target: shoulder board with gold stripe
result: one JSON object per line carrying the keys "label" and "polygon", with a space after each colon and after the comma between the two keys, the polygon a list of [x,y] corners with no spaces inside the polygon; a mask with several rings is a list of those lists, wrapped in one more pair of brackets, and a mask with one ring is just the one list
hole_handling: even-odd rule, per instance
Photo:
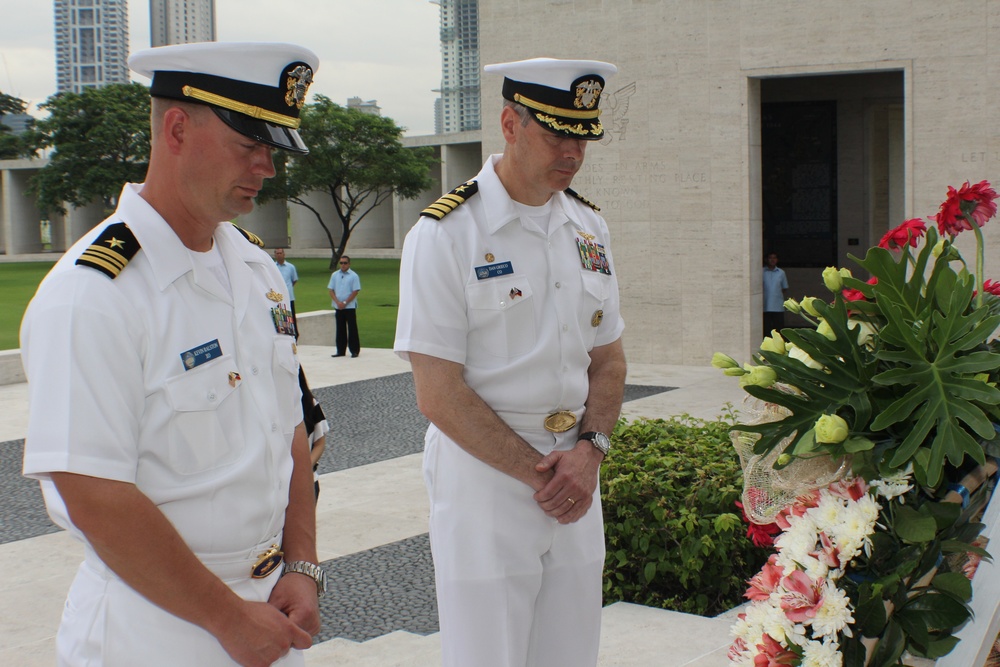
{"label": "shoulder board with gold stripe", "polygon": [[230,223],[247,241],[261,248],[265,248],[265,243],[259,236],[232,223]]}
{"label": "shoulder board with gold stripe", "polygon": [[567,187],[564,192],[569,195],[574,197],[594,210],[599,212],[601,209],[595,204],[572,189]]}
{"label": "shoulder board with gold stripe", "polygon": [[140,249],[140,244],[132,232],[123,221],[108,225],[76,261],[77,265],[85,266],[98,270],[112,279],[116,278],[128,263]]}
{"label": "shoulder board with gold stripe", "polygon": [[449,213],[462,204],[478,192],[478,183],[474,180],[470,180],[440,198],[428,207],[422,211],[420,215],[430,217],[440,221]]}

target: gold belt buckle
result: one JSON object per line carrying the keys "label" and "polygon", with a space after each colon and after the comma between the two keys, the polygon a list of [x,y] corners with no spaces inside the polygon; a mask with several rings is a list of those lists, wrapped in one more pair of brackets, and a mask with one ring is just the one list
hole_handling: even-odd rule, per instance
{"label": "gold belt buckle", "polygon": [[283,552],[279,550],[277,544],[272,544],[271,547],[261,554],[251,570],[251,577],[256,579],[265,578],[275,570],[280,564],[283,558]]}
{"label": "gold belt buckle", "polygon": [[544,426],[546,430],[555,433],[561,433],[569,430],[576,424],[577,420],[575,414],[569,411],[559,411],[547,416],[544,421]]}

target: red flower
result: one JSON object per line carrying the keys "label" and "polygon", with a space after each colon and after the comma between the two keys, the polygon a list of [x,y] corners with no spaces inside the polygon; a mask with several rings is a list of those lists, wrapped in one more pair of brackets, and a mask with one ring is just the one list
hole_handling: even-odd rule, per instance
{"label": "red flower", "polygon": [[775,543],[772,536],[781,532],[781,528],[774,523],[766,524],[757,524],[750,520],[741,502],[737,501],[735,504],[740,508],[743,514],[743,518],[747,525],[747,537],[751,539],[753,544],[758,547],[771,547]]}
{"label": "red flower", "polygon": [[998,195],[986,180],[971,186],[967,180],[958,191],[949,186],[946,200],[942,204],[938,214],[931,216],[936,222],[941,234],[947,233],[953,236],[964,230],[972,229],[967,216],[980,228],[997,213],[997,205],[995,201]]}
{"label": "red flower", "polygon": [[907,220],[896,228],[886,233],[879,242],[879,247],[888,249],[897,248],[902,248],[908,245],[916,248],[918,239],[923,237],[926,232],[926,226],[920,218],[916,218]]}
{"label": "red flower", "polygon": [[984,293],[988,293],[993,295],[1000,296],[1000,282],[995,282],[991,280],[987,279],[983,285],[983,289]]}
{"label": "red flower", "polygon": [[[841,291],[845,301],[852,301],[867,300],[867,298],[861,290],[845,289]],[[878,281],[877,277],[873,277],[866,282],[870,285],[875,285]]]}

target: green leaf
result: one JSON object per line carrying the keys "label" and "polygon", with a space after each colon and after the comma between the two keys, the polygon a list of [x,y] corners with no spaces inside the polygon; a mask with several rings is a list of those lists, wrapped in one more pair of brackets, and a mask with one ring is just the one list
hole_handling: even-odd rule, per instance
{"label": "green leaf", "polygon": [[858,453],[864,451],[868,451],[874,448],[874,442],[868,438],[860,437],[850,437],[843,444],[844,450],[849,453]]}
{"label": "green leaf", "polygon": [[961,572],[949,572],[939,574],[934,577],[931,584],[936,589],[949,593],[966,602],[972,598],[972,582]]}
{"label": "green leaf", "polygon": [[931,517],[927,516],[908,506],[900,506],[897,510],[893,528],[898,536],[906,542],[915,543],[929,542],[933,540],[937,531],[936,521]]}
{"label": "green leaf", "polygon": [[884,632],[875,647],[869,665],[871,667],[894,667],[897,663],[905,648],[905,636],[899,625],[893,621],[889,621]]}
{"label": "green leaf", "polygon": [[928,659],[935,660],[949,654],[959,642],[959,638],[950,635],[946,637],[930,643],[925,655]]}
{"label": "green leaf", "polygon": [[913,642],[923,649],[927,648],[931,640],[927,625],[922,615],[912,611],[900,610],[893,615],[894,622],[898,623],[900,627],[907,636],[909,641]]}
{"label": "green leaf", "polygon": [[653,581],[656,575],[657,565],[655,562],[647,562],[644,568],[644,574],[645,580],[647,584]]}
{"label": "green leaf", "polygon": [[885,627],[887,620],[887,616],[882,596],[882,586],[865,583],[859,587],[859,599],[856,605],[855,620],[857,626],[865,636],[872,637],[880,635]]}
{"label": "green leaf", "polygon": [[933,592],[929,592],[912,597],[900,611],[904,609],[913,613],[921,614],[928,628],[932,629],[949,630],[963,623],[971,614],[969,608],[964,604],[947,595]]}

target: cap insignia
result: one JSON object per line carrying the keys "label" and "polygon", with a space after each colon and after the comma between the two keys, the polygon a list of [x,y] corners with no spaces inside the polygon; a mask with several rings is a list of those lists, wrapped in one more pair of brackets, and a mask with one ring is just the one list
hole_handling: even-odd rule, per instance
{"label": "cap insignia", "polygon": [[306,95],[309,87],[313,81],[313,70],[306,65],[300,64],[288,73],[288,78],[286,82],[287,91],[285,97],[285,101],[288,106],[294,106],[301,109],[305,103]]}
{"label": "cap insignia", "polygon": [[598,103],[603,87],[601,83],[592,79],[577,82],[575,89],[576,94],[573,105],[577,108],[593,109]]}

